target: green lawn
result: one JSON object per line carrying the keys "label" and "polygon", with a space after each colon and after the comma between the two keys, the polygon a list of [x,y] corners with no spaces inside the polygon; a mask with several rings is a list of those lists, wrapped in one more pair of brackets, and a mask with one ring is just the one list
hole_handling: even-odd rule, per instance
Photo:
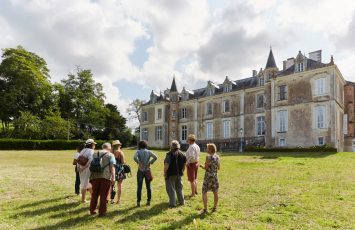
{"label": "green lawn", "polygon": [[[277,154],[267,153],[221,154],[222,158],[220,176],[220,204],[217,213],[201,216],[202,200],[200,196],[186,202],[185,206],[169,210],[162,173],[164,152],[156,151],[159,158],[153,168],[154,177],[152,206],[136,208],[136,180],[134,175],[124,181],[122,204],[118,206],[109,205],[107,218],[89,217],[88,206],[79,203],[80,198],[74,195],[74,170],[71,166],[73,151],[0,151],[0,229],[140,229],[304,229],[355,229],[355,153],[320,154],[316,153],[281,153]],[[136,167],[132,159],[133,151],[125,150],[126,155],[134,172]],[[186,179],[184,177],[185,194],[189,194],[190,189]],[[203,172],[199,170],[199,192],[201,189]],[[209,206],[212,206],[213,196],[209,193]],[[143,188],[143,200],[146,194]],[[203,162],[205,154],[201,155]]]}

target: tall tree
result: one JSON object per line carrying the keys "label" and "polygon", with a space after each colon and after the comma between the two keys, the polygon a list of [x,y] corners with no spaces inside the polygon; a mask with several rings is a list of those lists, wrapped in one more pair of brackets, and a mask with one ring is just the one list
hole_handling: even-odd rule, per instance
{"label": "tall tree", "polygon": [[52,106],[52,87],[49,78],[49,70],[46,61],[36,54],[28,51],[19,45],[17,48],[11,48],[3,49],[2,60],[0,67],[0,118],[3,124],[8,127],[9,123],[13,118],[16,121],[21,115],[20,111],[27,111],[34,115],[42,117],[46,114],[48,109]]}
{"label": "tall tree", "polygon": [[95,83],[91,70],[78,68],[76,74],[69,73],[66,79],[62,80],[63,87],[57,87],[60,97],[60,108],[62,117],[73,119],[77,122],[78,127],[90,133],[97,129],[104,126],[107,109],[105,108],[104,101],[105,97],[101,83]]}
{"label": "tall tree", "polygon": [[139,99],[135,99],[130,103],[128,109],[127,107],[127,112],[129,116],[129,119],[138,119],[139,123],[141,123],[141,108],[144,103],[144,101]]}

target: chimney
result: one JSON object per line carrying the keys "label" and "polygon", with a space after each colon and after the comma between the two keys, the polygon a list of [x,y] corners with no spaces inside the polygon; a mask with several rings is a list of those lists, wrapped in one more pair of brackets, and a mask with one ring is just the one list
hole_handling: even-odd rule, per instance
{"label": "chimney", "polygon": [[283,61],[283,70],[286,70],[286,61],[287,60]]}
{"label": "chimney", "polygon": [[257,71],[256,70],[252,70],[252,77],[256,77],[257,75]]}
{"label": "chimney", "polygon": [[322,50],[319,50],[311,52],[309,54],[309,59],[311,59],[315,61],[322,62]]}
{"label": "chimney", "polygon": [[287,60],[283,62],[284,68],[285,70],[292,66],[293,65],[294,65],[295,58],[291,57],[293,58],[288,58]]}

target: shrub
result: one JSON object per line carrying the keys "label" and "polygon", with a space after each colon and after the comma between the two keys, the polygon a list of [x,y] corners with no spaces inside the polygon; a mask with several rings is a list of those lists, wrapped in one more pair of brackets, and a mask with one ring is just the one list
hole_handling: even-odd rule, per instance
{"label": "shrub", "polygon": [[[84,142],[83,140],[68,140],[70,141],[64,140],[36,140],[14,139],[0,139],[0,150],[71,150],[69,149],[75,150],[77,146],[78,146]],[[102,144],[107,141],[98,140],[94,140],[97,142],[96,148],[100,149]]]}
{"label": "shrub", "polygon": [[246,146],[243,150],[246,152],[337,152],[337,149],[328,145],[324,145],[322,146],[300,147],[279,147],[269,148],[262,146]]}

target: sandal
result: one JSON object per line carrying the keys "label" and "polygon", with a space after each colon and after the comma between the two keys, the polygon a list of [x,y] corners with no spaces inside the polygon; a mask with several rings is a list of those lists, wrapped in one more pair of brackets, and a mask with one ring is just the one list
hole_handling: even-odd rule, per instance
{"label": "sandal", "polygon": [[215,208],[214,206],[212,209],[212,212],[216,212],[217,210],[216,206]]}
{"label": "sandal", "polygon": [[203,209],[202,215],[203,214],[207,214],[208,213],[207,209]]}
{"label": "sandal", "polygon": [[110,200],[112,201],[109,203],[114,204],[115,204],[114,200]]}

